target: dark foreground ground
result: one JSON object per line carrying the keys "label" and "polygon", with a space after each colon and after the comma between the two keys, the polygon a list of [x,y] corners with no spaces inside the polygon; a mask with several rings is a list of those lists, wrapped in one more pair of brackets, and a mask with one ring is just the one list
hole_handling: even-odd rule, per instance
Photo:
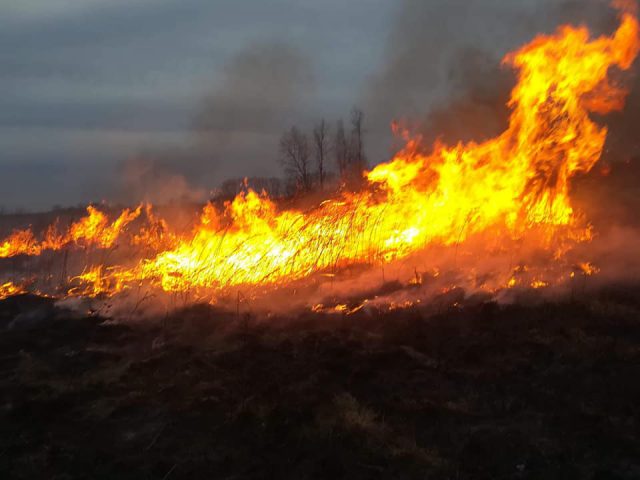
{"label": "dark foreground ground", "polygon": [[427,314],[409,310],[381,314],[360,312],[352,316],[314,315],[287,323],[274,319],[263,325],[255,318],[238,318],[204,307],[193,307],[152,325],[123,326],[105,323],[97,318],[76,318],[52,308],[50,301],[31,297],[16,297],[0,302],[0,479],[256,479],[369,479],[640,479],[640,289],[611,289],[582,301],[528,306],[474,305]]}

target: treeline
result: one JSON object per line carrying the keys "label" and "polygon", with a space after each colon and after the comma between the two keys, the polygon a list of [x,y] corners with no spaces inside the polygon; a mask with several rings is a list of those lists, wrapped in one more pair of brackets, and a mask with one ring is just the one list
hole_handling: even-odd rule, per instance
{"label": "treeline", "polygon": [[285,187],[287,194],[306,193],[316,189],[324,190],[328,183],[337,179],[341,183],[355,184],[360,181],[362,172],[367,168],[367,161],[364,149],[364,114],[360,109],[356,108],[351,111],[349,130],[345,129],[343,119],[338,120],[333,128],[322,118],[308,134],[294,126],[282,135],[279,146],[280,159],[285,175]]}
{"label": "treeline", "polygon": [[223,182],[213,197],[222,200],[231,199],[248,187],[258,192],[265,191],[273,198],[294,196],[318,190],[335,189],[343,185],[356,188],[362,180],[362,172],[368,167],[364,144],[364,114],[359,108],[352,108],[348,125],[341,118],[331,126],[324,118],[317,122],[308,133],[294,125],[282,135],[279,142],[279,159],[284,171],[284,178],[272,177],[254,177],[229,179]]}

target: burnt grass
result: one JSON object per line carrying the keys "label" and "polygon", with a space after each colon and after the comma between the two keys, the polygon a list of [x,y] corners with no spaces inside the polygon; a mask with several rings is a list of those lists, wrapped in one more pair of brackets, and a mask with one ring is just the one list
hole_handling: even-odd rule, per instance
{"label": "burnt grass", "polygon": [[640,288],[605,289],[578,301],[507,305],[479,302],[430,312],[409,309],[386,312],[360,311],[350,316],[308,313],[293,319],[226,313],[204,305],[182,309],[158,321],[119,324],[96,317],[82,318],[54,307],[50,300],[24,295],[0,301],[0,478],[7,479],[263,479],[640,479]]}

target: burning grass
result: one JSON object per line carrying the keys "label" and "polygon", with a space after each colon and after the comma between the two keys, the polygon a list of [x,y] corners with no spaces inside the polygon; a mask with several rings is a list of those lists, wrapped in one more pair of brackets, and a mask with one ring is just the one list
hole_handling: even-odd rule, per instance
{"label": "burning grass", "polygon": [[[503,60],[517,71],[518,79],[508,104],[512,114],[506,131],[482,143],[424,146],[421,139],[405,133],[406,146],[393,159],[365,173],[361,190],[345,190],[309,209],[280,208],[271,198],[248,189],[220,208],[207,203],[192,229],[181,229],[156,216],[151,206],[123,210],[112,219],[96,207],[87,207],[87,215],[61,230],[54,224],[38,238],[31,229],[17,230],[0,244],[0,258],[63,256],[56,263],[61,272],[3,279],[31,291],[60,296],[112,296],[143,289],[153,295],[167,294],[214,302],[237,293],[251,298],[283,288],[296,289],[303,281],[313,282],[322,275],[333,276],[362,265],[397,270],[411,260],[419,278],[414,260],[421,257],[432,261],[420,271],[461,269],[467,278],[461,286],[494,293],[526,283],[535,289],[568,282],[577,265],[590,265],[591,257],[576,258],[574,252],[594,238],[593,228],[583,212],[577,211],[570,198],[571,179],[591,170],[601,156],[608,129],[595,123],[590,114],[605,114],[623,107],[626,91],[610,79],[611,70],[628,71],[639,49],[637,19],[631,11],[621,8],[619,28],[609,37],[590,38],[587,28],[563,26],[553,35],[539,36]],[[509,258],[513,252],[532,261],[524,263],[517,259],[509,269],[480,270],[472,257]],[[452,262],[442,267],[428,255],[439,250]],[[70,264],[67,252],[80,252]]]}

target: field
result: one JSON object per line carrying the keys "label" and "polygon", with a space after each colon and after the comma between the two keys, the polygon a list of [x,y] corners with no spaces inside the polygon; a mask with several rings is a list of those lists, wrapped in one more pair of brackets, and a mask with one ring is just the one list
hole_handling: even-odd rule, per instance
{"label": "field", "polygon": [[270,478],[427,479],[639,479],[640,473],[640,287],[619,286],[552,303],[501,305],[490,302],[457,302],[445,299],[433,310],[360,311],[350,316],[311,313],[293,318],[263,317],[221,311],[209,306],[193,306],[152,321],[120,324],[95,316],[80,316],[54,306],[48,299],[24,295],[0,301],[0,478],[15,479],[169,479],[190,478],[237,479]]}

